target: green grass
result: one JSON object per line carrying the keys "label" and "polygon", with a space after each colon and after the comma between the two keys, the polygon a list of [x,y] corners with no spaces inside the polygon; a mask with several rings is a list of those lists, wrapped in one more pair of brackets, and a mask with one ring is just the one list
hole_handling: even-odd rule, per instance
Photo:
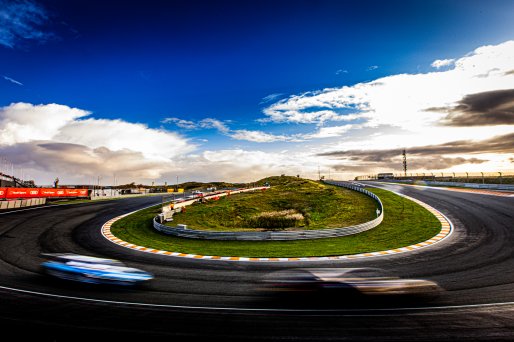
{"label": "green grass", "polygon": [[367,196],[344,188],[321,184],[310,180],[284,176],[281,182],[267,190],[249,193],[245,193],[223,197],[216,201],[209,201],[188,206],[184,213],[175,214],[170,225],[185,224],[191,229],[222,231],[248,231],[282,229],[287,229],[282,220],[267,218],[262,219],[262,213],[275,213],[292,210],[304,217],[296,225],[293,219],[289,227],[297,225],[301,229],[317,229],[341,227],[353,225],[369,221],[375,217],[376,202]]}
{"label": "green grass", "polygon": [[354,254],[399,248],[427,240],[437,234],[441,228],[440,222],[429,212],[418,204],[385,190],[374,189],[369,190],[377,194],[384,204],[384,220],[379,226],[361,234],[339,238],[289,241],[265,241],[259,242],[197,240],[173,237],[155,231],[152,226],[152,219],[159,212],[160,206],[146,209],[135,213],[115,222],[111,228],[112,233],[119,238],[134,244],[152,248],[177,252],[207,255],[253,257],[298,257],[343,255]]}

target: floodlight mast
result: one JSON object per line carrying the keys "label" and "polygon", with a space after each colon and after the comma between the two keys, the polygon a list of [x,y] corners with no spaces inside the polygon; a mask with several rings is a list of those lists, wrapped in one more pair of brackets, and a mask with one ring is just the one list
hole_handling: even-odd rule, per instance
{"label": "floodlight mast", "polygon": [[403,154],[403,164],[404,176],[407,177],[407,160],[406,149],[403,149],[402,156]]}

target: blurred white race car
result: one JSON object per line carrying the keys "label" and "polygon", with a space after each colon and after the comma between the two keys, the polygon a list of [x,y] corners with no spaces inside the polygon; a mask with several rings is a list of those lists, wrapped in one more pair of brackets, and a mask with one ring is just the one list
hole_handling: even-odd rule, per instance
{"label": "blurred white race car", "polygon": [[47,261],[43,262],[41,266],[46,274],[57,278],[76,281],[85,283],[130,286],[139,285],[153,279],[153,275],[145,271],[139,269],[128,267],[118,260],[101,258],[67,253],[46,253],[41,255],[46,257]]}
{"label": "blurred white race car", "polygon": [[421,279],[404,279],[386,274],[383,270],[376,268],[293,268],[272,272],[268,274],[261,279],[261,290],[267,292],[293,292],[316,293],[337,293],[343,295],[348,295],[352,294],[380,296],[385,295],[437,295],[442,290],[438,284],[432,281]]}

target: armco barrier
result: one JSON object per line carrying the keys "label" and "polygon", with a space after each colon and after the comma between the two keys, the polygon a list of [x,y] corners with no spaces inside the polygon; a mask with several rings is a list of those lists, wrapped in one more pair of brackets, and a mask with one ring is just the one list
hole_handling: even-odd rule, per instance
{"label": "armco barrier", "polygon": [[388,180],[377,180],[383,182],[398,183],[407,184],[435,186],[449,186],[469,188],[476,189],[499,190],[514,191],[514,185],[510,184],[491,184],[471,183],[453,182],[431,181],[416,181],[416,182],[409,180],[392,180],[386,179]]}
{"label": "armco barrier", "polygon": [[154,228],[159,231],[166,234],[185,238],[215,240],[230,240],[253,241],[269,241],[313,239],[328,238],[346,236],[360,233],[378,226],[382,221],[384,216],[384,212],[382,204],[379,198],[374,194],[366,190],[345,182],[326,181],[326,183],[347,188],[356,191],[363,193],[372,198],[377,202],[380,212],[376,219],[362,224],[346,227],[316,230],[290,231],[276,231],[254,232],[219,232],[189,229],[177,226],[167,226],[158,222],[158,217],[154,217],[153,224]]}

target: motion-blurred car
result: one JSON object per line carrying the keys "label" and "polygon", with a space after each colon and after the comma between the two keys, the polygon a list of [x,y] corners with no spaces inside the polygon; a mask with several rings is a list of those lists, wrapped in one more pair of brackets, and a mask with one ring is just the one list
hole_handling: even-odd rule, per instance
{"label": "motion-blurred car", "polygon": [[420,279],[404,279],[386,274],[383,270],[376,268],[296,268],[272,272],[263,277],[261,283],[261,290],[269,293],[278,292],[295,292],[325,294],[329,293],[345,295],[357,294],[360,295],[385,295],[389,296],[394,295],[427,295],[431,296],[436,295],[442,290],[438,284],[432,281]]}
{"label": "motion-blurred car", "polygon": [[41,255],[47,258],[47,261],[43,262],[41,266],[46,274],[57,278],[87,283],[98,284],[131,286],[140,285],[152,279],[153,275],[145,271],[139,269],[128,267],[118,260],[101,258],[74,254],[60,253],[49,253]]}

